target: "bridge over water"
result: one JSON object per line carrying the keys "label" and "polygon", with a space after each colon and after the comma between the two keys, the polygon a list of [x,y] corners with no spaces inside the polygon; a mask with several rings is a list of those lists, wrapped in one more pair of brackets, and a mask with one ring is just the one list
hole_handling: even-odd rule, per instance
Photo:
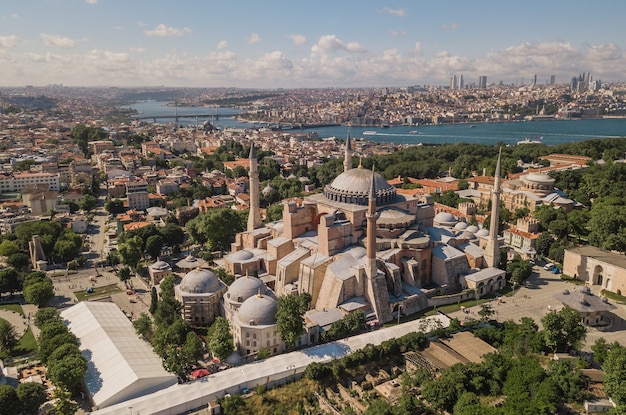
{"label": "bridge over water", "polygon": [[158,119],[175,119],[177,123],[180,118],[210,118],[215,120],[219,120],[219,114],[214,113],[210,114],[182,114],[160,115],[136,115],[131,118],[141,120],[147,120],[152,119],[156,123]]}

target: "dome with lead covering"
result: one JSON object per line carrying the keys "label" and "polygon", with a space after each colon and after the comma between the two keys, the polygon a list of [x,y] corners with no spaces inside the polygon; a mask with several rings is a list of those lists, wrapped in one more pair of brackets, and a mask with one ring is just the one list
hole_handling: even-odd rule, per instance
{"label": "dome with lead covering", "polygon": [[211,271],[207,269],[196,269],[187,273],[183,278],[180,285],[180,290],[189,293],[201,294],[206,293],[212,293],[217,292],[220,288],[220,282],[216,275]]}
{"label": "dome with lead covering", "polygon": [[244,249],[245,250],[238,251],[229,255],[228,257],[230,261],[237,262],[247,261],[253,258],[254,254],[248,250]]}
{"label": "dome with lead covering", "polygon": [[450,213],[448,212],[440,212],[434,217],[433,221],[435,225],[444,226],[455,226],[457,222],[456,218]]}
{"label": "dome with lead covering", "polygon": [[259,294],[266,294],[267,289],[263,281],[256,277],[240,277],[231,284],[225,296],[231,301],[241,303],[253,296]]}
{"label": "dome with lead covering", "polygon": [[244,301],[237,313],[237,317],[241,323],[251,325],[271,325],[276,323],[277,301],[266,295],[261,295],[257,294]]}
{"label": "dome with lead covering", "polygon": [[334,179],[332,183],[324,188],[324,192],[325,197],[333,201],[361,205],[367,205],[372,182],[372,174],[374,180],[376,196],[376,204],[381,205],[394,202],[396,198],[396,189],[392,186],[388,184],[384,177],[377,173],[359,166],[342,173]]}

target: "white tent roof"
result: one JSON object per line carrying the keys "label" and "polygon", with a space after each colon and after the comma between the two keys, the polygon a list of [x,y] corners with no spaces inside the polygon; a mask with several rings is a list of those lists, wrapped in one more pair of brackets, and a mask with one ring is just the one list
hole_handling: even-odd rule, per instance
{"label": "white tent roof", "polygon": [[325,363],[347,355],[370,344],[379,345],[384,341],[423,329],[423,319],[429,323],[425,326],[433,328],[438,326],[435,320],[439,321],[443,327],[447,327],[451,320],[443,314],[420,319],[344,339],[281,355],[222,371],[186,384],[179,384],[155,393],[91,413],[93,415],[127,415],[132,406],[132,414],[175,415],[195,410],[213,400],[224,397],[226,393],[240,393],[243,388],[251,389],[258,385],[271,385],[284,383],[286,379],[296,376],[301,376],[309,364],[315,362]]}
{"label": "white tent roof", "polygon": [[153,351],[150,345],[138,337],[131,323],[115,303],[99,302],[81,302],[60,313],[70,331],[78,337],[82,353],[88,362],[88,369],[85,378],[85,383],[96,407],[102,408],[166,388],[177,383],[177,378],[163,369],[161,360]]}

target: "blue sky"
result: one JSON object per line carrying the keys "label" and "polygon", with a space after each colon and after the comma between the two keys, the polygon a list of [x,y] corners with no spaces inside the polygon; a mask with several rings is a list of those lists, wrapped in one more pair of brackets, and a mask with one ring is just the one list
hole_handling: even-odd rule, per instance
{"label": "blue sky", "polygon": [[618,0],[577,1],[548,0],[538,1],[444,0],[382,1],[360,0],[220,0],[0,0],[0,86],[63,84],[67,86],[135,86],[246,87],[263,88],[405,86],[421,84],[447,85],[452,74],[463,75],[466,83],[476,82],[479,75],[486,75],[489,82],[528,83],[534,73],[543,84],[553,73],[561,83],[582,72],[587,72],[604,81],[623,81],[625,77],[626,2]]}

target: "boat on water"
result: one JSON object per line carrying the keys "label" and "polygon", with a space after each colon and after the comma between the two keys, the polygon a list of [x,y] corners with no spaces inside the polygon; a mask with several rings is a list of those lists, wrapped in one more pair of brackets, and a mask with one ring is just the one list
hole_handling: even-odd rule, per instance
{"label": "boat on water", "polygon": [[414,135],[420,134],[419,133],[419,131],[413,130],[409,132],[409,134]]}
{"label": "boat on water", "polygon": [[363,135],[375,135],[378,133],[375,131],[365,131],[364,130]]}
{"label": "boat on water", "polygon": [[525,139],[517,142],[517,145],[528,144],[542,144],[544,143],[540,140],[544,138],[542,137],[541,137],[538,139],[531,140],[530,138],[526,137]]}
{"label": "boat on water", "polygon": [[471,126],[470,124],[470,128],[475,128],[476,126],[472,124]]}

